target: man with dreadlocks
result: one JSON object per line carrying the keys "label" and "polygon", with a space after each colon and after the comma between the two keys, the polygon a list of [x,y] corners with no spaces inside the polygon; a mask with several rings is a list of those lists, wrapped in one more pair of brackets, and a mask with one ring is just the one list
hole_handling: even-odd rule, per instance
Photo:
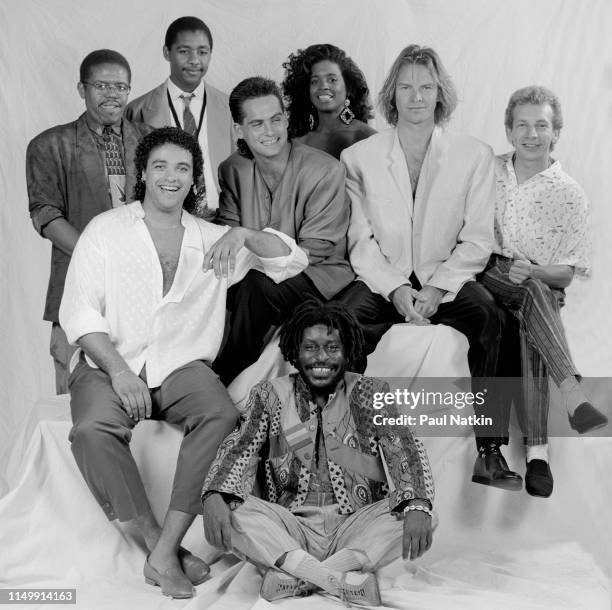
{"label": "man with dreadlocks", "polygon": [[[399,557],[415,559],[429,549],[432,541],[432,504],[434,493],[432,477],[424,448],[407,427],[376,424],[398,415],[393,405],[384,405],[379,411],[376,399],[389,389],[385,382],[347,371],[363,354],[364,338],[356,321],[341,304],[306,301],[282,327],[280,345],[283,356],[297,368],[297,373],[260,383],[252,389],[241,426],[222,445],[205,481],[203,492],[204,533],[211,544],[233,551],[266,568],[260,595],[269,601],[295,595],[306,595],[318,588],[344,601],[368,605],[381,604],[375,570]],[[253,496],[252,491],[259,465],[263,468],[263,499]]]}

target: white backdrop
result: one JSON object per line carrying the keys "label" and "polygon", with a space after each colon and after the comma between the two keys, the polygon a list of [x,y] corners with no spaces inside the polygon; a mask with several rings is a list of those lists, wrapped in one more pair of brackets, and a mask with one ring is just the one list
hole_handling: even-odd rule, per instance
{"label": "white backdrop", "polygon": [[[503,112],[510,93],[520,86],[536,83],[550,87],[562,100],[566,125],[555,153],[569,173],[583,185],[592,202],[594,266],[592,280],[573,282],[564,316],[575,360],[585,375],[608,376],[612,361],[612,337],[608,312],[611,296],[609,237],[612,227],[612,209],[608,203],[612,185],[610,133],[612,114],[612,3],[608,0],[388,0],[379,3],[372,0],[188,0],[169,2],[158,0],[106,0],[3,0],[0,4],[0,82],[1,204],[0,211],[0,316],[1,324],[0,383],[0,480],[12,443],[34,401],[53,392],[52,364],[48,353],[49,324],[41,321],[49,268],[50,246],[34,232],[28,216],[24,164],[27,141],[46,128],[75,119],[84,109],[76,90],[79,61],[93,49],[107,47],[123,52],[133,68],[132,98],[148,90],[166,78],[169,69],[161,54],[165,29],[179,15],[194,14],[206,20],[214,35],[214,53],[207,80],[227,93],[242,78],[259,73],[281,80],[281,64],[290,52],[316,42],[331,42],[345,49],[364,71],[372,92],[377,92],[394,57],[408,43],[430,44],[440,53],[459,90],[461,102],[451,123],[451,129],[471,134],[491,144],[497,153],[508,150],[503,128]],[[378,114],[373,126],[385,127]]]}

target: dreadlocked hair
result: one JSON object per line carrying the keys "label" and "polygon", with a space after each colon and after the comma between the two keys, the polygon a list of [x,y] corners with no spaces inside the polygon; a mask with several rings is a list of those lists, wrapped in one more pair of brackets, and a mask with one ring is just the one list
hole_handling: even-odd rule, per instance
{"label": "dreadlocked hair", "polygon": [[280,335],[280,350],[285,359],[295,366],[297,362],[303,334],[306,329],[319,324],[327,326],[329,332],[337,329],[347,360],[347,368],[351,371],[353,366],[363,358],[365,344],[362,329],[356,320],[343,304],[336,302],[329,302],[325,303],[314,299],[309,299],[295,309],[289,319],[283,324]]}

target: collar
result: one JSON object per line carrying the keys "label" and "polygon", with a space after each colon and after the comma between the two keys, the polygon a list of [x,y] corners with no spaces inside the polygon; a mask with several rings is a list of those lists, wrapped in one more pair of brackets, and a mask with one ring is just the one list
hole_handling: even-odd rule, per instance
{"label": "collar", "polygon": [[[90,130],[99,136],[102,136],[103,130],[105,126],[94,120],[89,114],[90,113],[85,112],[85,120],[87,125]],[[121,136],[123,119],[117,124],[110,126],[112,130],[116,135]]]}
{"label": "collar", "polygon": [[[182,103],[180,96],[188,93],[183,91],[178,87],[174,84],[169,77],[167,80],[167,89],[172,100],[178,102],[180,101]],[[195,99],[202,101],[204,97],[205,85],[203,78],[200,83],[192,93]]]}
{"label": "collar", "polygon": [[[526,180],[523,184],[532,180],[540,178],[551,179],[556,179],[561,171],[561,165],[559,161],[551,157],[549,158],[549,167]],[[513,162],[515,151],[514,151],[501,155],[507,173],[515,183],[518,183]]]}
{"label": "collar", "polygon": [[[133,222],[139,219],[144,220],[145,214],[141,201],[135,201],[125,206],[129,211]],[[180,221],[183,226],[187,228],[193,220],[193,217],[183,208]]]}

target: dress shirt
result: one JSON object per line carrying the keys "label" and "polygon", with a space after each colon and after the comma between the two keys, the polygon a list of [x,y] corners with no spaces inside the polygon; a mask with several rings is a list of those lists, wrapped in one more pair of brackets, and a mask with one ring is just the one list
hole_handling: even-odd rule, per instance
{"label": "dress shirt", "polygon": [[[205,85],[203,79],[193,92],[193,96],[190,101],[190,108],[199,129],[198,136],[198,141],[202,150],[204,165],[204,180],[206,188],[206,200],[209,208],[214,209],[218,208],[219,202],[219,196],[215,184],[209,152],[207,120],[208,111],[205,109],[201,125],[199,123],[200,114],[204,100]],[[182,124],[184,107],[184,102],[181,96],[190,94],[188,92],[184,92],[179,88],[168,77],[167,82],[168,92],[172,101],[173,106],[179,121],[179,127],[183,128]]]}
{"label": "dress shirt", "polygon": [[60,309],[60,322],[72,344],[88,333],[100,332],[108,334],[112,343],[132,371],[138,375],[146,362],[148,387],[158,387],[170,372],[193,360],[214,361],[220,346],[224,329],[227,290],[251,269],[259,269],[278,283],[301,272],[307,265],[307,257],[294,240],[279,232],[269,230],[283,240],[291,250],[287,256],[260,259],[244,247],[238,254],[234,271],[230,278],[216,278],[212,270],[203,271],[202,265],[205,253],[229,228],[210,224],[183,211],[181,220],[184,232],[176,275],[168,293],[163,297],[163,279],[158,254],[144,220],[144,211],[139,201],[97,216],[91,221],[80,237],[71,259]]}
{"label": "dress shirt", "polygon": [[520,255],[539,265],[568,265],[575,268],[577,274],[588,275],[590,254],[589,205],[585,194],[576,181],[563,171],[558,161],[553,161],[547,169],[533,176],[519,185],[513,165],[513,152],[495,158],[496,185],[495,252],[512,259]]}

